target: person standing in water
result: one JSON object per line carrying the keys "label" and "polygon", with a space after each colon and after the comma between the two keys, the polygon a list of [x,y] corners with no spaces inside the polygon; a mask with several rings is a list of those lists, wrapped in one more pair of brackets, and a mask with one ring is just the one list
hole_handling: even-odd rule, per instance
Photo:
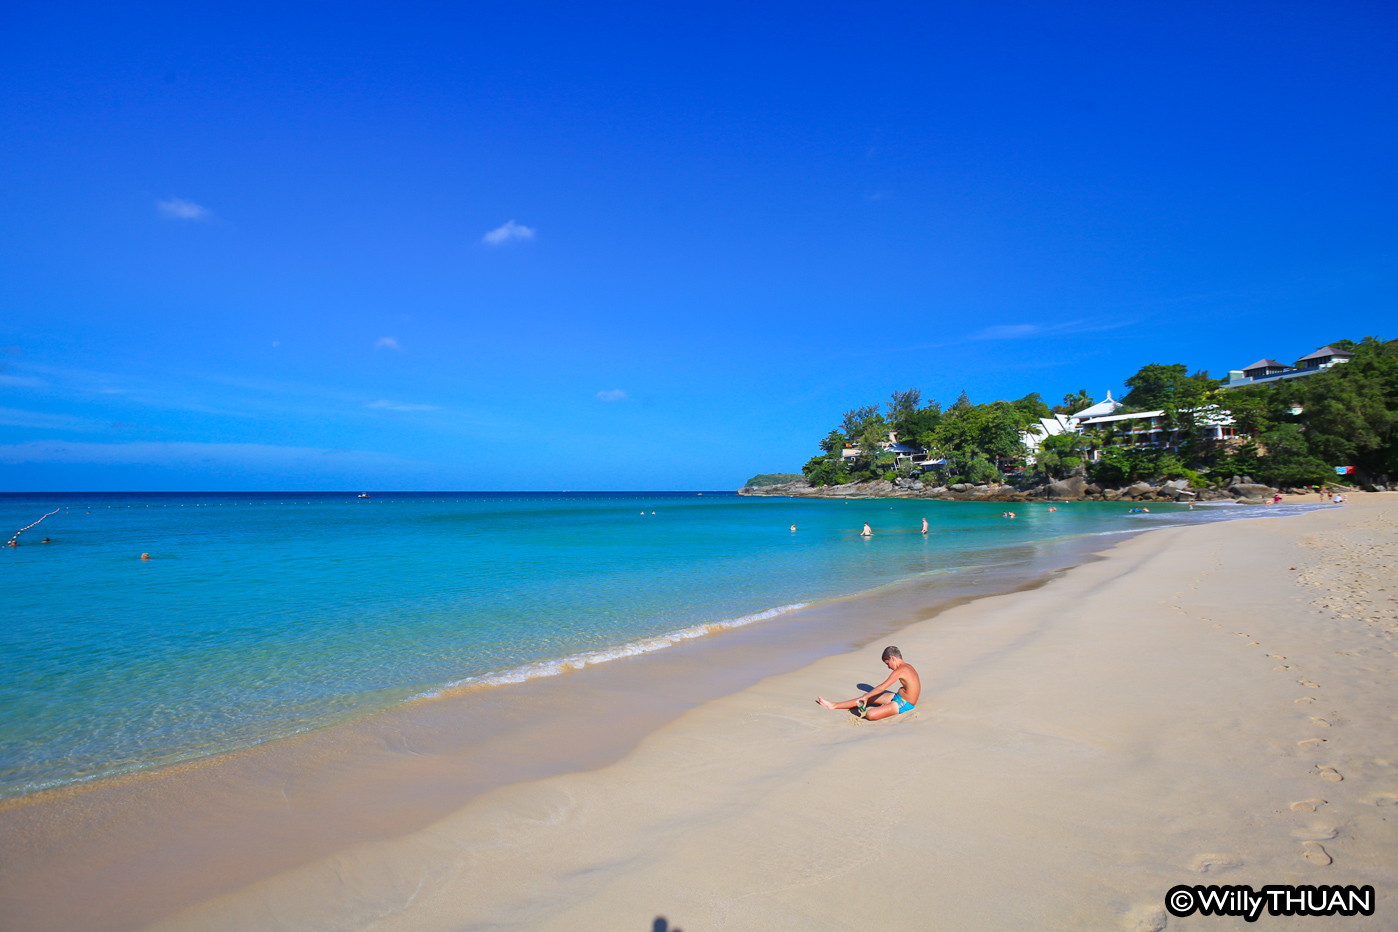
{"label": "person standing in water", "polygon": [[863,530],[861,532],[861,536],[866,537],[872,537],[872,531],[868,523],[866,521],[863,526]]}
{"label": "person standing in water", "polygon": [[[900,650],[894,646],[889,646],[883,651],[882,660],[891,671],[891,675],[881,684],[855,699],[839,703],[832,703],[818,696],[816,701],[824,708],[835,710],[857,710],[856,714],[873,721],[912,711],[920,697],[920,679],[916,670],[903,660]],[[895,692],[889,689],[896,682],[900,685]]]}
{"label": "person standing in water", "polygon": [[921,533],[925,535],[929,533],[929,526],[926,518],[924,517],[922,521]]}

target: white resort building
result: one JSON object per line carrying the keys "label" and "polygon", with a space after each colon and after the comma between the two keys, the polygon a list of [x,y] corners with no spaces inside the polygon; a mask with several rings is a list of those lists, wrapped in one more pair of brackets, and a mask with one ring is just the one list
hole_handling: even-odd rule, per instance
{"label": "white resort building", "polygon": [[[1038,425],[1022,433],[1020,437],[1028,452],[1027,459],[1032,464],[1036,452],[1046,438],[1067,433],[1096,435],[1104,430],[1110,438],[1108,445],[1116,447],[1144,447],[1169,449],[1176,446],[1183,440],[1178,429],[1170,427],[1164,410],[1121,413],[1122,403],[1113,399],[1109,390],[1105,400],[1071,415],[1056,414],[1049,418],[1041,418]],[[1196,428],[1201,439],[1223,440],[1235,435],[1234,421],[1229,414],[1216,406],[1211,405],[1195,412]],[[1086,452],[1091,460],[1101,459],[1102,446],[1090,445]]]}

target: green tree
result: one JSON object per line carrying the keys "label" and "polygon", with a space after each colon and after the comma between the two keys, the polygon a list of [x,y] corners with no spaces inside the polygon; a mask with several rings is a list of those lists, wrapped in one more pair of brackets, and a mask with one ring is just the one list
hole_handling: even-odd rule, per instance
{"label": "green tree", "polygon": [[1311,454],[1306,436],[1297,424],[1280,424],[1262,434],[1262,443],[1267,452],[1253,472],[1255,477],[1278,486],[1299,486],[1324,483],[1334,475],[1332,470],[1322,461]]}
{"label": "green tree", "polygon": [[1048,406],[1037,392],[1033,392],[1012,403],[1019,412],[1023,415],[1026,426],[1034,423],[1041,418],[1049,418],[1052,413]]}
{"label": "green tree", "polygon": [[1353,465],[1363,478],[1398,474],[1398,356],[1392,343],[1386,343],[1374,337],[1367,337],[1355,345],[1351,360],[1319,374],[1295,380],[1287,387],[1286,400],[1302,409],[1296,420],[1304,431],[1309,453],[1330,466]]}
{"label": "green tree", "polygon": [[1088,408],[1095,404],[1095,400],[1085,389],[1081,389],[1077,392],[1065,395],[1061,404],[1053,408],[1051,413],[1071,415]]}
{"label": "green tree", "polygon": [[1129,390],[1122,403],[1137,410],[1174,409],[1197,407],[1205,402],[1208,396],[1219,384],[1217,380],[1210,379],[1206,371],[1200,370],[1189,376],[1185,364],[1148,364],[1124,382]]}
{"label": "green tree", "polygon": [[897,425],[912,418],[916,414],[921,397],[919,388],[911,388],[903,392],[896,391],[892,393],[891,400],[887,403],[888,415],[887,419],[890,424]]}
{"label": "green tree", "polygon": [[880,406],[876,404],[852,409],[844,414],[842,424],[842,429],[846,439],[852,443],[857,443],[867,424],[872,418],[881,417],[878,413]]}

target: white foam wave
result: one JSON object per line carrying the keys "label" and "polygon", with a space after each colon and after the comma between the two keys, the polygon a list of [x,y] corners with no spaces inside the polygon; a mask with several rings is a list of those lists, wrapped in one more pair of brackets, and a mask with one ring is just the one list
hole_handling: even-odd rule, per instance
{"label": "white foam wave", "polygon": [[464,678],[418,694],[414,699],[428,699],[465,689],[516,684],[538,678],[554,676],[618,659],[650,653],[670,647],[678,643],[765,620],[806,607],[810,603],[794,603],[735,618],[707,623],[630,642],[618,646],[579,653],[560,659],[534,662],[499,672]]}

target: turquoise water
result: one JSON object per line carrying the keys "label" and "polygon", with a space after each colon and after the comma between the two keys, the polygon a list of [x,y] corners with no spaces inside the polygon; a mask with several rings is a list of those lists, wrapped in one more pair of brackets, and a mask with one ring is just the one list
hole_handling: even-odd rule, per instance
{"label": "turquoise water", "polygon": [[[395,493],[359,500],[351,493],[0,495],[2,538],[48,511],[60,510],[0,552],[6,619],[0,630],[0,795],[11,795],[229,750],[362,714],[464,682],[507,683],[649,649],[731,625],[751,623],[803,603],[862,591],[912,577],[1015,562],[1065,539],[1140,529],[1153,522],[1224,516],[1220,510],[1128,516],[1124,505],[1016,505],[1017,520],[999,517],[1004,506],[910,501],[835,501],[740,498],[730,493]],[[872,540],[858,536],[866,519],[876,531]],[[932,525],[928,537],[917,532],[924,515]]]}

